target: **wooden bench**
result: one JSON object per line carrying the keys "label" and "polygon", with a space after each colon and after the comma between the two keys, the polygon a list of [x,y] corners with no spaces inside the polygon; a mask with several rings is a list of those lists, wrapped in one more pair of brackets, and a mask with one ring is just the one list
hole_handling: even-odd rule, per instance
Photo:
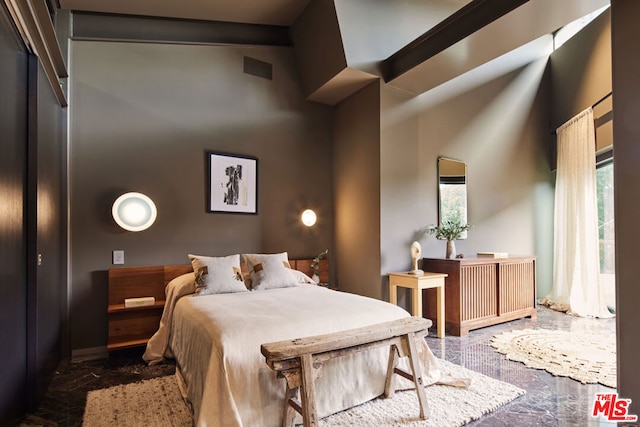
{"label": "wooden bench", "polygon": [[[422,371],[416,347],[416,340],[423,339],[432,323],[431,320],[418,317],[408,317],[397,320],[345,331],[290,340],[261,344],[261,351],[269,367],[277,372],[279,377],[285,377],[287,385],[286,389],[283,426],[289,427],[294,425],[295,411],[301,414],[305,427],[318,425],[315,394],[314,380],[321,376],[321,369],[324,362],[331,359],[377,347],[386,346],[390,348],[384,395],[390,398],[395,392],[394,373],[414,382],[420,405],[420,417],[425,420],[428,415],[428,409],[422,376]],[[397,367],[399,357],[409,356],[411,374]],[[302,397],[298,401],[298,391]]]}

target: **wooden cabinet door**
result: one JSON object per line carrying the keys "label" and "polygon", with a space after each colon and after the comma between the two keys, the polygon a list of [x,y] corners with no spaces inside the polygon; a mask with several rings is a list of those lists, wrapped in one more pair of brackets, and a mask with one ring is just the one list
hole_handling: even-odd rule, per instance
{"label": "wooden cabinet door", "polygon": [[506,314],[533,308],[535,305],[535,263],[532,259],[527,261],[502,263],[498,265],[499,273],[499,315]]}
{"label": "wooden cabinet door", "polygon": [[497,272],[495,264],[474,264],[472,265],[462,265],[460,277],[461,317],[461,322],[489,317],[495,317],[498,312],[498,298],[496,285],[497,277]]}

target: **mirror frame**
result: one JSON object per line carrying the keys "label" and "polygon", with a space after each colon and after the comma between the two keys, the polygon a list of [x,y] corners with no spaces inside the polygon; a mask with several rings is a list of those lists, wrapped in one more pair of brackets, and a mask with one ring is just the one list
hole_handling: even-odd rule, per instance
{"label": "mirror frame", "polygon": [[[465,223],[468,223],[468,186],[467,188],[468,181],[467,164],[463,161],[442,156],[438,157],[437,170],[438,201],[438,225],[441,225],[443,220],[443,205],[442,201],[443,197],[441,186],[441,179],[444,175],[442,172],[443,167],[442,162],[446,161],[451,162],[459,163],[464,167],[464,171],[463,175],[451,175],[453,180],[458,180],[462,179],[462,183],[465,185],[464,194],[464,214],[463,219]],[[467,232],[464,231],[459,239],[467,239]]]}

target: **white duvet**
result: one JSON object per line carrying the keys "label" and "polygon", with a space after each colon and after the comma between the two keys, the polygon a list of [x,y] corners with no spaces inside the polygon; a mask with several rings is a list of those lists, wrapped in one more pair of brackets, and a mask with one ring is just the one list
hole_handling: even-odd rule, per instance
{"label": "white duvet", "polygon": [[[285,383],[266,364],[260,350],[261,343],[327,333],[370,325],[409,316],[405,310],[380,300],[334,291],[311,285],[302,285],[297,287],[238,293],[175,298],[181,291],[167,289],[167,302],[160,329],[150,341],[144,357],[146,361],[156,362],[164,356],[175,358],[186,396],[193,406],[195,426],[226,426],[265,427],[282,425]],[[389,349],[377,349],[332,360],[326,363],[316,384],[318,415],[323,417],[375,398],[383,393]],[[425,343],[421,340],[421,358],[427,384],[436,382],[439,377],[434,358]]]}

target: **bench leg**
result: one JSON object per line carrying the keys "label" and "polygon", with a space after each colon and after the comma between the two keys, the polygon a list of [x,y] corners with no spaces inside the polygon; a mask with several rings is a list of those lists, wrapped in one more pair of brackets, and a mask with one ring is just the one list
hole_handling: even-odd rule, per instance
{"label": "bench leg", "polygon": [[395,345],[391,345],[390,347],[388,363],[387,374],[385,382],[385,390],[384,395],[386,399],[393,396],[395,392],[395,385],[394,381],[395,375],[395,370],[397,366],[399,358],[398,353],[397,347]]}
{"label": "bench leg", "polygon": [[297,396],[299,388],[298,387],[291,389],[287,383],[285,395],[284,413],[283,420],[283,427],[294,427],[295,423],[296,411],[292,405],[291,400],[295,400]]}
{"label": "bench leg", "polygon": [[426,419],[429,414],[429,410],[427,402],[426,393],[424,387],[424,382],[422,377],[422,373],[416,345],[416,336],[414,333],[410,333],[406,336],[407,344],[409,351],[409,360],[420,406],[420,415],[421,419]]}
{"label": "bench leg", "polygon": [[309,354],[301,355],[301,373],[302,377],[301,398],[302,407],[303,425],[305,427],[314,427],[318,425],[316,405],[316,400],[314,382],[313,355]]}

